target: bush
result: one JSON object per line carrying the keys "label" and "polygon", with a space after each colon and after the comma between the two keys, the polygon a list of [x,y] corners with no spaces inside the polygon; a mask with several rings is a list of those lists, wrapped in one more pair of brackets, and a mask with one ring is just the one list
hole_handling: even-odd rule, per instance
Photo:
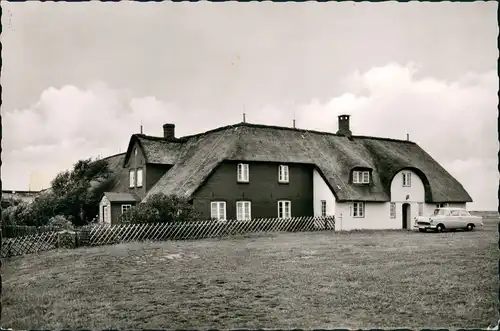
{"label": "bush", "polygon": [[2,211],[2,225],[6,226],[25,225],[34,225],[31,221],[31,217],[29,208],[29,204],[26,202],[22,202],[16,205],[13,205],[3,210]]}
{"label": "bush", "polygon": [[57,238],[56,247],[59,248],[75,248],[77,245],[77,235],[75,231],[65,230],[61,231],[57,233]]}
{"label": "bush", "polygon": [[172,195],[168,196],[161,193],[154,195],[147,201],[139,204],[120,216],[120,223],[166,223],[191,221],[197,218],[198,215],[191,204],[185,199]]}
{"label": "bush", "polygon": [[52,217],[49,221],[47,225],[54,228],[62,230],[73,230],[74,228],[72,222],[61,215],[57,215],[57,216]]}

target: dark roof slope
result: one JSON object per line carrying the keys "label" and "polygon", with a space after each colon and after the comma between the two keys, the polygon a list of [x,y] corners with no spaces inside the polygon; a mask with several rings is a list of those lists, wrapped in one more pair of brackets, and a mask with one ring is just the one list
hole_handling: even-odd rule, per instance
{"label": "dark roof slope", "polygon": [[[356,136],[349,138],[330,133],[244,123],[223,127],[200,134],[179,138],[183,142],[176,163],[157,183],[148,193],[145,199],[156,193],[174,194],[190,198],[223,160],[284,162],[314,164],[323,176],[339,201],[363,200],[368,201],[390,201],[390,184],[395,174],[405,168],[415,170],[424,183],[427,202],[468,202],[473,201],[461,184],[415,143],[401,140]],[[349,183],[350,172],[355,167],[367,167],[373,169],[373,184],[369,186],[357,186]]]}
{"label": "dark roof slope", "polygon": [[106,192],[103,195],[107,197],[110,202],[137,202],[141,200],[136,196],[132,194],[128,193],[107,192]]}
{"label": "dark roof slope", "polygon": [[123,164],[125,157],[125,153],[121,153],[116,155],[115,155],[102,159],[107,161],[110,170],[116,175],[114,179],[115,181],[113,186],[111,190],[117,192],[124,191],[128,189],[128,181],[127,183],[128,175],[128,169],[124,168]]}

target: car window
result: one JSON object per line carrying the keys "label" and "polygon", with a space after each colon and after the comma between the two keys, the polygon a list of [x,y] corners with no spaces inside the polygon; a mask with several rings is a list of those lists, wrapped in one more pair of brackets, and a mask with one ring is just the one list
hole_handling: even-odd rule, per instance
{"label": "car window", "polygon": [[460,216],[469,216],[469,213],[467,211],[461,210],[460,212]]}
{"label": "car window", "polygon": [[449,214],[450,214],[448,210],[442,209],[436,209],[434,213],[434,215],[445,216],[449,216]]}
{"label": "car window", "polygon": [[459,216],[460,214],[458,210],[452,210],[451,212],[451,216]]}

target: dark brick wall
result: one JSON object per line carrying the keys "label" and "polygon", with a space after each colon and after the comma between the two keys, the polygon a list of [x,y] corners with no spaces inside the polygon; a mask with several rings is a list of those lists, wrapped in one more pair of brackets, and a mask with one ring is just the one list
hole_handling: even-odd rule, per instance
{"label": "dark brick wall", "polygon": [[249,163],[249,183],[237,183],[237,162],[225,162],[218,167],[205,183],[195,194],[193,198],[193,204],[197,211],[201,213],[203,218],[209,219],[210,215],[210,201],[226,201],[226,211],[228,219],[236,219],[236,201],[240,200],[251,201],[252,218],[278,217],[278,200],[291,200],[291,217],[313,216],[313,169],[312,165],[294,164],[289,164],[289,184],[282,184],[278,182],[278,171],[279,163]]}
{"label": "dark brick wall", "polygon": [[130,204],[134,207],[135,203],[128,203],[114,202],[112,203],[111,204],[111,223],[112,225],[119,224],[119,218],[121,215],[121,206],[124,204]]}

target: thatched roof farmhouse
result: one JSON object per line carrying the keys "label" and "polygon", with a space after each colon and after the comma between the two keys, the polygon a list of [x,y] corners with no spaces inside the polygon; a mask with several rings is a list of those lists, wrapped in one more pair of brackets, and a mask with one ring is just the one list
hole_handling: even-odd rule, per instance
{"label": "thatched roof farmhouse", "polygon": [[173,194],[188,198],[206,218],[287,217],[335,215],[344,228],[409,228],[411,219],[415,216],[429,212],[438,204],[463,206],[472,199],[460,183],[416,143],[410,141],[353,135],[349,129],[349,115],[340,115],[339,120],[339,129],[336,133],[311,131],[302,129],[251,124],[244,122],[185,137],[175,137],[175,126],[171,124],[164,125],[164,137],[154,137],[141,134],[132,135],[126,152],[107,159],[111,167],[119,176],[113,192],[132,194],[144,202],[155,193]]}

